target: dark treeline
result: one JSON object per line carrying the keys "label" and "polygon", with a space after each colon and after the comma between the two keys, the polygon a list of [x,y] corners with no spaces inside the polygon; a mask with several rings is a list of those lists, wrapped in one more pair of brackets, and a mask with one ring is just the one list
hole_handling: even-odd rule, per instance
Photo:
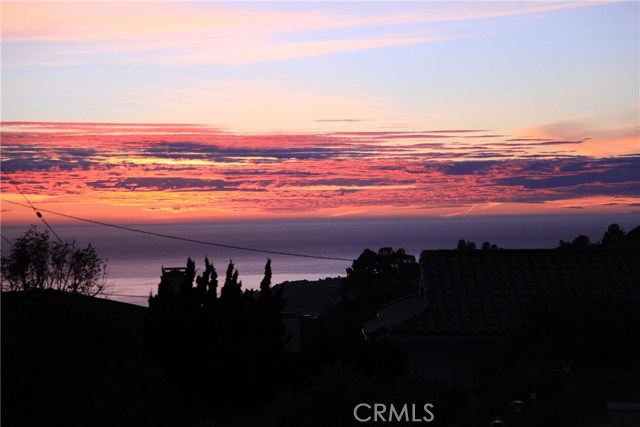
{"label": "dark treeline", "polygon": [[419,266],[414,256],[408,254],[402,249],[385,247],[375,251],[367,249],[353,262],[341,284],[341,300],[322,315],[304,325],[302,339],[304,359],[308,371],[320,371],[339,362],[375,377],[380,381],[391,380],[401,375],[403,367],[402,356],[396,347],[384,345],[372,345],[365,340],[362,331],[362,323],[376,316],[378,309],[387,303],[417,291],[419,278]]}
{"label": "dark treeline", "polygon": [[[414,256],[406,254],[403,249],[382,248],[377,251],[366,250],[353,262],[341,284],[341,301],[318,318],[301,318],[301,351],[297,353],[283,352],[287,337],[282,320],[284,287],[271,288],[271,265],[268,261],[259,291],[243,290],[233,263],[229,263],[224,280],[220,280],[214,266],[206,258],[204,272],[196,277],[195,263],[189,259],[179,287],[165,279],[159,284],[157,295],[150,297],[146,330],[146,341],[151,354],[160,362],[169,380],[184,391],[192,409],[185,411],[185,421],[203,419],[250,425],[257,420],[264,426],[305,425],[311,426],[352,425],[352,407],[366,397],[388,402],[419,398],[433,388],[402,379],[402,355],[399,349],[386,345],[366,343],[361,331],[362,322],[373,317],[380,306],[417,289],[418,264]],[[445,400],[437,399],[440,403],[440,417],[446,420]],[[440,387],[438,394],[450,393]]]}
{"label": "dark treeline", "polygon": [[347,268],[347,276],[342,283],[342,301],[348,301],[356,300],[367,303],[384,303],[417,290],[418,264],[414,256],[408,254],[402,249],[394,250],[389,247],[384,247],[375,252],[366,248],[361,255],[354,261],[351,267]]}
{"label": "dark treeline", "polygon": [[233,262],[229,263],[222,287],[218,293],[218,274],[213,264],[206,258],[204,272],[196,278],[195,262],[189,258],[183,280],[176,289],[168,280],[162,280],[158,287],[158,295],[149,297],[149,309],[146,327],[146,342],[151,353],[161,364],[170,380],[184,391],[193,406],[191,415],[224,417],[228,413],[257,404],[271,395],[278,379],[281,350],[285,340],[285,329],[280,316],[284,302],[282,290],[271,291],[271,262],[267,261],[264,278],[258,293],[243,289]]}
{"label": "dark treeline", "polygon": [[[139,376],[125,377],[134,360],[149,360],[119,344],[123,330],[135,332],[135,348],[144,353],[129,317],[140,320],[146,315],[144,333],[146,348],[154,360],[140,366],[151,380],[143,383],[166,387],[146,409],[165,406],[171,410],[154,412],[145,425],[305,426],[310,427],[363,425],[353,419],[354,405],[364,402],[403,404],[428,401],[435,404],[437,417],[432,426],[486,425],[497,415],[511,426],[568,425],[589,425],[606,418],[603,396],[611,390],[637,396],[640,350],[640,312],[636,301],[585,297],[535,299],[511,334],[502,338],[488,355],[478,356],[479,368],[468,386],[457,388],[444,383],[407,377],[406,354],[400,344],[387,341],[367,342],[362,333],[362,323],[374,318],[383,306],[417,291],[420,269],[415,257],[400,249],[365,250],[346,271],[346,277],[319,282],[312,286],[339,286],[340,302],[333,298],[308,303],[323,306],[312,314],[299,313],[300,352],[284,352],[289,333],[283,321],[286,287],[272,287],[271,261],[267,261],[259,291],[244,290],[233,261],[221,275],[207,257],[198,276],[195,262],[188,258],[185,269],[165,269],[157,294],[149,297],[149,309],[137,316],[125,303],[113,305],[114,330],[94,304],[79,299],[66,300],[44,289],[65,271],[68,278],[79,271],[89,284],[96,280],[75,265],[104,265],[90,247],[78,251],[70,244],[50,242],[47,233],[28,232],[14,244],[10,257],[3,257],[3,290],[21,290],[40,301],[43,310],[9,314],[2,324],[13,322],[13,329],[3,329],[3,349],[18,349],[7,359],[3,353],[3,372],[7,360],[24,370],[14,369],[14,388],[27,396],[34,390],[56,390],[40,393],[56,413],[75,414],[79,390],[91,397],[92,387],[103,389],[103,379],[118,378],[123,388],[108,387],[107,402],[121,408],[121,391],[139,382]],[[640,226],[627,232],[613,223],[595,243],[583,234],[549,252],[562,255],[561,250],[589,250],[594,257],[613,255],[616,249],[640,248]],[[12,408],[18,420],[24,412],[40,417],[33,399],[18,397],[2,408]],[[496,245],[485,241],[478,249],[474,242],[460,240],[457,250],[501,251]],[[88,354],[101,375],[93,377],[84,357]],[[40,364],[36,356],[45,358],[44,369],[32,371],[28,364]],[[80,286],[56,286],[52,288],[80,293]],[[118,365],[101,357],[110,348],[109,357],[123,362]],[[88,419],[95,418],[94,409],[87,404]],[[166,411],[180,420],[162,420]],[[68,302],[54,305],[50,307],[50,299]],[[155,374],[156,363],[161,367],[162,375]],[[57,392],[64,399],[49,399]],[[26,351],[19,344],[34,346]],[[57,375],[39,373],[51,370]]]}
{"label": "dark treeline", "polygon": [[[287,338],[282,318],[284,288],[271,289],[271,265],[268,261],[259,291],[243,290],[234,263],[229,263],[223,281],[207,258],[203,273],[196,277],[195,263],[189,259],[180,285],[162,280],[156,296],[151,297],[146,336],[149,349],[164,368],[168,378],[185,392],[191,408],[185,411],[185,421],[193,422],[200,419],[226,425],[299,426],[356,426],[352,413],[354,406],[360,402],[404,403],[422,401],[426,397],[437,406],[438,420],[431,425],[474,425],[501,413],[515,426],[549,425],[551,419],[568,426],[576,413],[589,411],[555,403],[572,397],[571,388],[582,381],[591,381],[590,372],[602,369],[598,364],[627,366],[629,355],[638,356],[638,347],[623,345],[626,339],[637,336],[637,307],[605,301],[575,300],[571,302],[544,300],[531,307],[522,322],[480,366],[470,388],[455,388],[443,383],[406,378],[402,347],[388,342],[367,343],[362,333],[362,323],[373,318],[381,307],[418,290],[419,266],[415,258],[401,249],[382,248],[377,251],[367,249],[355,260],[340,283],[340,301],[319,315],[300,318],[301,352],[289,353],[282,351]],[[584,236],[578,236],[572,243],[561,242],[559,249],[609,249],[638,247],[639,226],[628,233],[613,223],[599,241],[593,244]],[[460,240],[457,250],[501,250],[494,244],[486,242],[479,248],[472,242]],[[526,410],[505,413],[504,407],[521,400],[529,403]],[[607,349],[604,355],[593,350]],[[531,386],[538,390],[532,398]]]}
{"label": "dark treeline", "polygon": [[[560,240],[557,249],[615,249],[640,248],[640,226],[637,226],[627,233],[617,224],[610,224],[600,240],[594,242],[586,235],[579,235],[571,241]],[[475,242],[460,239],[456,247],[457,250],[465,251],[478,249]],[[481,246],[482,251],[501,249],[495,244],[485,241]]]}
{"label": "dark treeline", "polygon": [[[401,249],[382,248],[376,251],[366,249],[353,263],[340,283],[341,300],[319,316],[301,319],[301,352],[285,354],[282,350],[286,335],[280,315],[284,305],[282,287],[276,292],[270,288],[271,270],[268,262],[259,292],[243,290],[233,263],[229,263],[224,280],[219,282],[215,268],[206,260],[203,275],[196,277],[194,263],[189,259],[184,280],[177,293],[166,283],[160,283],[157,296],[150,299],[147,341],[171,380],[183,388],[193,406],[185,416],[191,419],[202,418],[235,425],[290,426],[344,426],[357,425],[352,416],[353,407],[360,402],[402,403],[423,401],[426,395],[438,408],[436,425],[470,425],[504,412],[505,398],[531,401],[528,387],[535,384],[538,402],[511,420],[516,426],[543,425],[553,418],[567,426],[576,410],[552,403],[566,398],[573,383],[588,379],[594,363],[608,362],[625,366],[626,360],[613,349],[619,349],[623,355],[638,354],[620,343],[637,334],[637,308],[598,301],[572,301],[570,311],[565,303],[545,300],[532,307],[521,325],[482,363],[470,388],[453,388],[440,382],[411,379],[405,376],[404,355],[400,347],[387,342],[367,343],[362,334],[362,323],[373,318],[382,306],[418,290],[419,266],[415,258]],[[638,227],[627,233],[615,224],[608,227],[601,241],[585,246],[594,250],[637,246]],[[471,242],[461,240],[458,250],[501,250],[487,241],[479,249]],[[562,338],[554,341],[548,330],[562,331]],[[574,374],[568,375],[564,360],[571,362]],[[585,248],[582,244],[570,246],[560,244],[561,248]],[[592,349],[609,349],[604,357]]]}
{"label": "dark treeline", "polygon": [[[465,240],[461,238],[458,242],[456,249],[458,250],[462,250],[466,251],[471,250],[476,250],[477,248],[475,242]],[[495,244],[491,244],[490,242],[484,241],[480,249],[484,251],[491,250],[496,250],[500,248]]]}
{"label": "dark treeline", "polygon": [[308,320],[302,324],[302,350],[295,362],[288,369],[291,380],[289,388],[281,388],[263,408],[260,418],[260,426],[307,426],[311,427],[364,425],[353,418],[353,409],[360,402],[374,402],[401,405],[407,402],[423,402],[426,395],[438,408],[438,420],[430,425],[449,425],[455,413],[455,407],[463,402],[464,396],[458,391],[434,382],[417,381],[405,377],[403,369],[403,354],[400,348],[388,343],[367,343],[362,332],[362,323],[374,317],[380,307],[417,290],[419,274],[419,266],[414,256],[408,254],[402,249],[383,247],[376,251],[367,249],[353,262],[341,284],[341,301],[316,318]]}
{"label": "dark treeline", "polygon": [[570,242],[560,240],[558,248],[561,249],[613,249],[636,248],[640,248],[640,226],[636,227],[627,233],[617,224],[610,224],[600,241],[592,242],[588,236],[584,235],[579,235]]}

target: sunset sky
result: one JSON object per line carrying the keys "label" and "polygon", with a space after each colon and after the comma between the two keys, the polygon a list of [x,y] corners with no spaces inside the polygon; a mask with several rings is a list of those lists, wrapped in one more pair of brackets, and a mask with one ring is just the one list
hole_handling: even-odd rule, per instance
{"label": "sunset sky", "polygon": [[369,216],[442,216],[568,213],[640,213],[640,2],[353,2],[349,3],[307,2],[2,2],[2,171],[2,224],[33,223],[33,212],[5,201],[27,203],[7,178],[12,177],[33,204],[43,209],[116,222],[162,222],[219,219]]}

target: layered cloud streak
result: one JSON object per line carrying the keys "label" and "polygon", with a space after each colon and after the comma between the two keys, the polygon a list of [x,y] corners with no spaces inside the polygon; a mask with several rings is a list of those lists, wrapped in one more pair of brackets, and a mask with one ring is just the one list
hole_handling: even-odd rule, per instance
{"label": "layered cloud streak", "polygon": [[[328,210],[335,213],[356,208],[380,212],[403,210],[421,214],[428,210],[470,206],[521,203],[542,205],[558,201],[599,200],[599,205],[627,206],[631,210],[640,200],[640,153],[611,157],[592,157],[571,149],[584,140],[568,141],[493,134],[482,130],[434,130],[407,132],[355,132],[351,133],[246,135],[223,132],[216,129],[189,125],[140,125],[130,126],[18,123],[3,123],[2,167],[25,192],[49,203],[72,204],[101,204],[107,209],[132,208],[157,217],[169,214],[175,219],[195,213],[201,217],[216,216],[287,214],[319,215]],[[8,199],[19,196],[4,179],[3,191]]]}

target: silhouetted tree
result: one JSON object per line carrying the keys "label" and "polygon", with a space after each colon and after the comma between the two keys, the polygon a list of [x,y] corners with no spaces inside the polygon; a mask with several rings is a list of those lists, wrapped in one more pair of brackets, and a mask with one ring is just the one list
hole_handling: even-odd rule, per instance
{"label": "silhouetted tree", "polygon": [[631,230],[626,234],[625,239],[625,245],[626,247],[635,248],[640,248],[640,226],[637,226]]}
{"label": "silhouetted tree", "polygon": [[588,236],[584,235],[579,235],[574,239],[572,243],[575,248],[585,248],[589,247],[590,243],[590,240]]}
{"label": "silhouetted tree", "polygon": [[482,243],[482,249],[483,251],[492,250],[497,250],[498,248],[499,247],[495,244],[491,244],[490,242],[486,241]]}
{"label": "silhouetted tree", "polygon": [[272,260],[268,259],[265,268],[265,272],[264,277],[260,284],[260,288],[259,299],[265,301],[271,300],[271,287],[270,289],[271,283],[272,274],[271,265],[271,261]]}
{"label": "silhouetted tree", "polygon": [[565,241],[560,239],[559,248],[564,249],[586,249],[592,246],[591,245],[589,237],[585,235],[578,235],[571,243]]}
{"label": "silhouetted tree", "polygon": [[205,257],[205,268],[202,274],[196,278],[196,291],[198,302],[201,307],[206,305],[215,303],[217,296],[217,288],[218,284],[217,277],[217,273],[212,263],[210,263],[208,257]]}
{"label": "silhouetted tree", "polygon": [[476,245],[474,242],[468,241],[461,239],[460,241],[459,239],[456,250],[474,250],[476,249]]}
{"label": "silhouetted tree", "polygon": [[208,301],[215,301],[217,297],[218,277],[217,272],[213,264],[209,262],[208,258],[205,258],[206,271],[209,271],[209,282],[207,286],[207,297]]}
{"label": "silhouetted tree", "polygon": [[347,268],[347,276],[342,283],[342,292],[344,300],[364,298],[374,302],[384,302],[413,291],[417,288],[418,265],[414,256],[406,254],[402,248],[395,251],[391,248],[385,247],[376,252],[367,249],[353,262],[351,267]]}
{"label": "silhouetted tree", "polygon": [[228,304],[235,303],[239,302],[242,293],[241,286],[241,282],[238,281],[238,277],[239,273],[235,267],[233,261],[230,261],[226,273],[225,282],[221,290],[220,300]]}
{"label": "silhouetted tree", "polygon": [[198,301],[201,306],[205,304],[207,293],[207,289],[209,281],[210,271],[208,267],[207,269],[208,264],[208,260],[209,259],[205,258],[205,269],[202,275],[198,276],[195,280],[196,284],[196,293]]}
{"label": "silhouetted tree", "polygon": [[193,289],[193,283],[196,275],[195,262],[190,258],[188,258],[186,266],[185,274],[184,275],[184,279],[181,285],[181,292],[184,294],[190,293]]}
{"label": "silhouetted tree", "polygon": [[640,226],[634,228],[629,233],[625,233],[623,229],[617,224],[610,224],[600,241],[596,243],[591,243],[589,238],[585,235],[579,235],[571,242],[560,240],[558,248],[561,249],[611,249],[634,248],[640,248]]}
{"label": "silhouetted tree", "polygon": [[77,248],[75,241],[67,242],[51,241],[48,231],[39,232],[35,226],[31,226],[23,235],[14,241],[9,256],[1,258],[2,270],[2,290],[8,290],[53,289],[93,296],[103,293],[106,285],[107,262],[98,257],[94,247],[90,244],[84,249]]}
{"label": "silhouetted tree", "polygon": [[282,321],[281,313],[285,303],[285,300],[283,296],[284,286],[280,286],[275,292],[270,286],[272,277],[271,260],[268,258],[265,268],[265,273],[260,285],[260,289],[257,303],[258,317],[258,328],[261,351],[264,352],[265,359],[273,359],[279,354],[285,341],[285,327]]}
{"label": "silhouetted tree", "polygon": [[623,229],[617,224],[610,224],[607,230],[604,234],[600,244],[603,247],[611,247],[616,245],[622,242],[625,237],[625,233]]}

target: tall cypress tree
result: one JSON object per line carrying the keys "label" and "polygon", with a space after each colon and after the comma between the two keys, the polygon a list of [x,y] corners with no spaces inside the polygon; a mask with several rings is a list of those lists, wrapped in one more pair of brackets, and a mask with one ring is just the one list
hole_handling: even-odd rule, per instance
{"label": "tall cypress tree", "polygon": [[215,301],[217,297],[218,277],[217,272],[213,264],[209,262],[208,258],[205,258],[205,264],[208,271],[209,269],[209,282],[207,286],[207,300],[210,302]]}
{"label": "tall cypress tree", "polygon": [[284,306],[283,286],[281,285],[275,292],[271,285],[272,276],[271,261],[272,260],[268,259],[265,268],[265,274],[263,280],[261,281],[257,307],[259,323],[256,326],[256,330],[260,331],[258,338],[260,350],[268,364],[278,355],[284,343],[284,337],[285,329],[282,319],[281,313]]}
{"label": "tall cypress tree", "polygon": [[207,295],[207,287],[209,283],[211,271],[210,272],[209,261],[205,256],[205,269],[202,275],[196,278],[196,292],[198,303],[202,306],[205,304]]}
{"label": "tall cypress tree", "polygon": [[238,272],[235,268],[232,260],[230,262],[227,269],[226,275],[225,282],[221,290],[221,300],[227,303],[235,303],[239,302],[241,294],[241,282],[238,281]]}
{"label": "tall cypress tree", "polygon": [[195,262],[190,258],[188,258],[185,272],[184,279],[181,285],[181,292],[186,294],[192,291],[193,287],[193,283],[196,275],[195,266]]}
{"label": "tall cypress tree", "polygon": [[260,284],[259,302],[266,302],[271,300],[271,287],[270,289],[272,276],[271,264],[271,260],[268,258],[265,268],[265,272],[264,277]]}

